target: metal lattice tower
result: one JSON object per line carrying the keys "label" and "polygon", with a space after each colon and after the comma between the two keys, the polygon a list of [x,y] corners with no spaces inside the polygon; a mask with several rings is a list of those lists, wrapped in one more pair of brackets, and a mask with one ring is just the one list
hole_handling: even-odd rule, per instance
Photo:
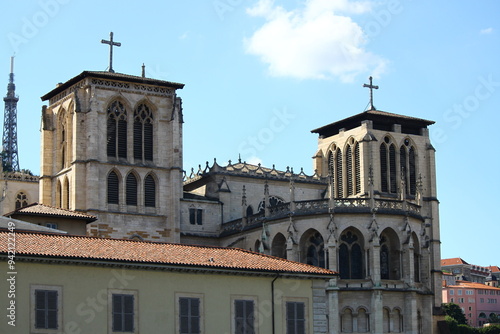
{"label": "metal lattice tower", "polygon": [[3,140],[2,143],[3,147],[2,154],[2,166],[4,171],[19,171],[18,151],[17,140],[17,103],[19,99],[15,94],[14,73],[14,57],[11,57],[11,68],[7,90],[7,96],[3,98],[5,103],[4,118]]}

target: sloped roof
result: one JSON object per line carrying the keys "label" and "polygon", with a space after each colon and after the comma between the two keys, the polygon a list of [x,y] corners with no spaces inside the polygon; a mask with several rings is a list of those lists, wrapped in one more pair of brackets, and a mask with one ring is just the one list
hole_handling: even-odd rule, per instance
{"label": "sloped roof", "polygon": [[500,272],[500,268],[497,266],[489,266],[487,267],[492,273],[496,273]]}
{"label": "sloped roof", "polygon": [[450,258],[448,259],[442,259],[441,262],[441,266],[447,266],[465,264],[463,265],[468,265],[468,263],[462,259],[460,258]]}
{"label": "sloped roof", "polygon": [[49,216],[61,218],[72,218],[81,219],[90,222],[97,220],[97,217],[84,213],[76,211],[60,208],[49,206],[50,205],[40,204],[35,202],[27,206],[21,208],[9,213],[5,214],[5,216],[27,215],[34,216]]}
{"label": "sloped roof", "polygon": [[407,129],[411,132],[416,132],[420,128],[424,128],[435,123],[434,121],[427,120],[415,117],[407,116],[388,112],[379,110],[368,110],[363,112],[335,122],[310,131],[313,133],[317,133],[321,136],[329,137],[337,133],[341,129],[343,128],[347,130],[360,126],[362,121],[371,120],[374,124],[374,128],[383,127],[383,128],[387,127],[388,129],[394,124],[402,124],[403,130]]}
{"label": "sloped roof", "polygon": [[[27,256],[64,259],[74,259],[149,264],[159,264],[186,267],[213,269],[227,269],[241,271],[299,274],[327,276],[335,276],[335,272],[322,268],[236,248],[186,245],[180,244],[148,242],[117,239],[110,239],[80,236],[58,235],[53,235],[38,233],[16,233],[16,256]],[[8,237],[8,232],[0,232],[0,253],[7,253]]]}
{"label": "sloped roof", "polygon": [[14,228],[14,231],[18,232],[25,231],[31,231],[29,232],[38,231],[48,233],[66,234],[68,232],[60,230],[47,227],[31,223],[16,219],[8,218],[9,217],[0,216],[0,230],[7,230],[10,228]]}
{"label": "sloped roof", "polygon": [[489,286],[485,284],[473,282],[465,281],[457,281],[455,285],[449,285],[446,287],[451,288],[461,288],[480,289],[495,290],[499,292],[500,288],[496,287]]}
{"label": "sloped roof", "polygon": [[103,79],[119,80],[129,82],[139,83],[165,87],[169,87],[177,89],[182,89],[184,86],[184,84],[173,82],[149,78],[147,78],[140,76],[136,76],[120,73],[115,73],[107,71],[83,71],[83,72],[60,85],[48,93],[41,97],[41,101],[45,101],[56,95],[80,81],[87,77],[91,77]]}

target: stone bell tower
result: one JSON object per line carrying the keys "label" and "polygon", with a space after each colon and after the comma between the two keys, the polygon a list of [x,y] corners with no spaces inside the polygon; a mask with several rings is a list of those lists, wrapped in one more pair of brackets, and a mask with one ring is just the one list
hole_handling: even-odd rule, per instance
{"label": "stone bell tower", "polygon": [[88,227],[88,235],[104,237],[125,238],[175,242],[179,242],[179,225],[180,199],[182,195],[182,125],[183,121],[181,99],[176,96],[176,89],[183,89],[183,84],[147,78],[143,76],[135,76],[117,73],[113,71],[99,72],[85,71],[57,87],[41,98],[49,103],[42,108],[43,125],[40,188],[40,201],[45,204],[81,211],[97,216],[98,220]]}
{"label": "stone bell tower", "polygon": [[[339,272],[339,291],[332,303],[342,316],[348,317],[348,310],[361,307],[356,299],[360,296],[359,290],[363,290],[371,305],[370,326],[373,333],[399,332],[416,333],[437,333],[436,324],[441,315],[439,311],[441,304],[440,233],[436,182],[435,151],[430,141],[428,128],[433,121],[377,110],[373,104],[373,96],[371,90],[369,110],[311,131],[318,134],[318,149],[314,157],[314,168],[318,175],[329,179],[330,227],[333,237],[328,241],[329,268]],[[369,89],[377,89],[370,80]]]}

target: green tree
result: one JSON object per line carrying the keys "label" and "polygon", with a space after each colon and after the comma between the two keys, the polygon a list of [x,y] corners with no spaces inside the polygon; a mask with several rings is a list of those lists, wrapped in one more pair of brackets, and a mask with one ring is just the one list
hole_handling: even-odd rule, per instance
{"label": "green tree", "polygon": [[444,310],[446,314],[457,321],[458,325],[463,324],[463,325],[467,325],[467,320],[464,313],[460,307],[459,305],[452,303],[446,303],[442,305]]}
{"label": "green tree", "polygon": [[491,326],[485,327],[484,327],[480,329],[479,333],[482,334],[500,334],[500,326],[496,325]]}
{"label": "green tree", "polygon": [[488,319],[488,322],[491,323],[500,323],[500,317],[497,315],[499,314],[491,313]]}

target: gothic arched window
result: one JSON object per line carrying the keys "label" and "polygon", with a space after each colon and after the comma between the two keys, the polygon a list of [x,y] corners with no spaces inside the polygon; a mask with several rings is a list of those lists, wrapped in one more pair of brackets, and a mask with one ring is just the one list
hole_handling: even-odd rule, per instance
{"label": "gothic arched window", "polygon": [[340,149],[337,149],[336,154],[336,167],[337,171],[335,179],[335,182],[337,186],[337,197],[341,198],[344,197],[343,186],[343,177],[342,172],[343,174],[342,161],[342,153]]}
{"label": "gothic arched window", "polygon": [[396,162],[396,150],[395,146],[389,136],[386,136],[383,143],[380,146],[381,187],[381,192],[397,193]]}
{"label": "gothic arched window", "polygon": [[23,192],[19,192],[16,197],[15,208],[17,210],[24,207],[28,205],[28,199],[27,195]]}
{"label": "gothic arched window", "polygon": [[155,180],[152,175],[147,175],[144,181],[144,205],[147,207],[156,207],[156,184]]}
{"label": "gothic arched window", "polygon": [[286,245],[286,239],[284,235],[280,233],[278,233],[274,238],[272,242],[271,249],[271,255],[285,259],[287,258]]}
{"label": "gothic arched window", "polygon": [[320,233],[314,230],[313,230],[308,233],[304,234],[301,244],[302,254],[302,262],[312,265],[321,267],[326,268],[326,263],[324,245],[324,240]]}
{"label": "gothic arched window", "polygon": [[400,258],[401,256],[399,244],[399,239],[394,231],[390,229],[386,229],[380,236],[380,269],[381,279],[387,279],[396,280],[400,279],[401,270],[400,265]]}
{"label": "gothic arched window", "polygon": [[141,161],[153,161],[153,116],[152,112],[148,106],[142,103],[134,112],[134,140],[133,138],[134,146],[134,159]]}
{"label": "gothic arched window", "polygon": [[118,101],[114,101],[108,106],[107,113],[107,156],[117,158],[127,158],[127,118],[126,111],[122,103]]}
{"label": "gothic arched window", "polygon": [[404,140],[404,144],[400,148],[400,161],[401,175],[405,183],[406,187],[405,192],[409,195],[416,195],[416,158],[415,149],[410,140],[408,138]]}
{"label": "gothic arched window", "polygon": [[363,260],[362,241],[358,234],[351,231],[347,231],[342,234],[340,238],[341,242],[339,248],[339,265],[340,277],[343,279],[363,279]]}
{"label": "gothic arched window", "polygon": [[352,138],[350,138],[345,151],[346,159],[346,173],[347,178],[346,182],[347,190],[347,197],[358,193],[361,191],[360,172],[360,159],[359,144]]}
{"label": "gothic arched window", "polygon": [[138,198],[137,189],[137,184],[138,184],[136,176],[132,173],[127,174],[126,183],[126,203],[127,205],[136,206],[137,204],[137,196]]}
{"label": "gothic arched window", "polygon": [[66,209],[70,209],[70,198],[69,181],[67,177],[64,179],[63,194],[63,205],[62,207]]}
{"label": "gothic arched window", "polygon": [[119,179],[117,174],[113,171],[111,172],[110,172],[107,178],[107,203],[112,204],[119,204]]}

